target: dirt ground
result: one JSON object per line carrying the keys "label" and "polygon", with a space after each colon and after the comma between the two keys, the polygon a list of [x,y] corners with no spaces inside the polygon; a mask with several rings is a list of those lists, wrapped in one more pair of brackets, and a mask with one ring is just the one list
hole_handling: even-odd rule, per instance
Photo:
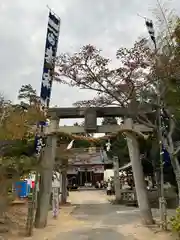
{"label": "dirt ground", "polygon": [[[9,231],[8,233],[0,234],[0,236],[4,237],[4,239],[10,239],[13,237],[14,240],[14,237],[19,235],[23,232],[25,228],[27,215],[27,211],[28,207],[26,202],[24,203],[19,203],[21,202],[14,204],[10,206],[9,207],[8,211],[6,214],[7,218],[6,220],[6,224],[4,224],[4,227],[6,227],[10,230]],[[2,229],[3,228],[3,224],[1,224]]]}
{"label": "dirt ground", "polygon": [[25,237],[25,231],[27,216],[27,210],[28,208],[27,203],[23,203],[25,204],[17,204],[13,205],[9,208],[9,212],[7,213],[8,221],[7,219],[8,224],[8,228],[10,229],[8,233],[0,234],[0,240],[12,240],[26,240],[24,239],[34,240],[39,239],[43,240],[52,239],[57,235],[61,229],[63,231],[68,229],[71,225],[75,226],[79,223],[78,222],[69,215],[73,211],[74,207],[69,204],[60,207],[60,213],[59,218],[55,219],[53,219],[51,210],[49,213],[48,220],[48,226],[44,229],[34,229],[33,232],[33,237]]}
{"label": "dirt ground", "polygon": [[[61,206],[60,210],[60,214],[57,219],[53,219],[51,210],[49,213],[48,220],[48,226],[44,229],[33,229],[33,236],[28,238],[23,235],[25,229],[27,214],[27,203],[23,204],[16,204],[12,206],[9,211],[8,216],[11,221],[9,221],[9,227],[12,230],[8,234],[0,235],[0,240],[2,235],[2,240],[51,240],[56,239],[56,237],[60,233],[73,231],[73,229],[77,229],[81,228],[86,227],[84,221],[76,218],[71,214],[75,207],[72,200],[72,205],[68,204],[64,206]],[[144,240],[144,239],[151,240],[156,240],[154,239],[163,240],[171,240],[176,239],[169,233],[160,232],[158,228],[152,228],[154,229],[147,228],[138,223],[134,224],[127,224],[120,226],[116,229],[129,239]],[[69,197],[73,199],[73,194]]]}

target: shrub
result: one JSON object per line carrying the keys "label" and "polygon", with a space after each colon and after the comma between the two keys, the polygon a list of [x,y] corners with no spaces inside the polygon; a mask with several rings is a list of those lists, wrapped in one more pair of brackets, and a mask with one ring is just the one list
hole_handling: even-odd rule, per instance
{"label": "shrub", "polygon": [[179,237],[180,240],[180,208],[179,206],[176,210],[176,215],[174,216],[170,219],[170,223],[172,228],[172,231],[176,233]]}

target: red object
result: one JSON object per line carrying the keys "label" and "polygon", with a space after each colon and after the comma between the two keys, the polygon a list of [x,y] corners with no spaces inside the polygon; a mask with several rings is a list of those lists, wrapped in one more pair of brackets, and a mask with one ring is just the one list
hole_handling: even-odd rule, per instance
{"label": "red object", "polygon": [[32,181],[31,185],[32,189],[35,188],[35,181]]}

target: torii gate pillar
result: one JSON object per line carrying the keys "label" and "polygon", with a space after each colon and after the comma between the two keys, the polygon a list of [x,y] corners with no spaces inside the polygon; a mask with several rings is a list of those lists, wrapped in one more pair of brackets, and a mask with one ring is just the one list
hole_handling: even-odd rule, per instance
{"label": "torii gate pillar", "polygon": [[[140,154],[138,141],[136,136],[133,136],[133,134],[125,132],[126,135],[127,143],[129,151],[129,155],[131,162],[132,166],[133,174],[135,185],[138,203],[140,210],[140,212],[143,223],[148,224],[153,224],[153,220],[152,213],[149,207],[149,202],[147,193],[145,183],[142,166],[140,159]],[[130,118],[129,118],[125,120],[125,124],[128,128],[129,129],[133,129],[133,120]],[[152,218],[152,222],[151,220]]]}
{"label": "torii gate pillar", "polygon": [[52,177],[55,160],[56,154],[57,139],[55,134],[58,130],[59,124],[59,120],[58,118],[55,118],[51,119],[51,129],[52,131],[47,136],[46,146],[43,151],[41,160],[40,165],[40,174],[41,178],[40,179],[39,190],[39,194],[38,198],[36,215],[35,220],[35,226],[38,228],[43,228],[46,226],[47,222],[47,218],[49,207],[49,201],[51,193],[52,187]]}

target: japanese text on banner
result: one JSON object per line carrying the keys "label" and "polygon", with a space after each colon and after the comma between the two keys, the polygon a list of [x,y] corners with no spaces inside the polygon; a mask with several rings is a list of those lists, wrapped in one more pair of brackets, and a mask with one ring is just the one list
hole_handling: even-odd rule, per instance
{"label": "japanese text on banner", "polygon": [[58,44],[59,33],[60,25],[60,19],[50,12],[49,15],[48,25],[47,32],[45,50],[44,64],[43,71],[42,80],[40,97],[41,99],[41,103],[43,107],[47,108],[49,105],[50,98],[51,94],[52,82],[52,76],[54,69],[54,63],[56,55]]}

